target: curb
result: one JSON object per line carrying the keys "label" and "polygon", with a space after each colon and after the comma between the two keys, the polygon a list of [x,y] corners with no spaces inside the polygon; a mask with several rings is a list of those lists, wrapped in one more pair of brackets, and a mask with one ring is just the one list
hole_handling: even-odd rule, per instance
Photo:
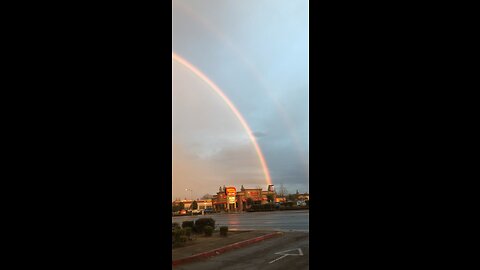
{"label": "curb", "polygon": [[172,266],[175,266],[189,262],[202,258],[206,258],[218,255],[233,249],[242,247],[251,244],[264,240],[277,236],[282,234],[282,232],[277,232],[269,234],[253,238],[239,242],[235,243],[219,248],[205,252],[196,254],[188,257],[176,260],[172,260]]}

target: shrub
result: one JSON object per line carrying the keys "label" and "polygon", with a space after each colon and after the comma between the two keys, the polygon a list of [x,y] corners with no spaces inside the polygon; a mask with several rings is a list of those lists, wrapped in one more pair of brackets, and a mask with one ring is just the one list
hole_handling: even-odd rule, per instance
{"label": "shrub", "polygon": [[181,236],[185,236],[186,231],[185,230],[180,228],[181,227],[176,227],[173,231],[173,237],[175,242],[179,242]]}
{"label": "shrub", "polygon": [[185,230],[185,234],[188,238],[189,239],[190,239],[192,230],[192,227],[185,227],[184,230]]}
{"label": "shrub", "polygon": [[214,230],[212,226],[208,226],[208,225],[204,227],[205,236],[209,236],[208,237],[212,236],[213,230]]}
{"label": "shrub", "polygon": [[224,226],[220,227],[220,235],[223,236],[227,236],[228,231],[228,227],[227,226]]}
{"label": "shrub", "polygon": [[173,243],[173,247],[175,248],[176,247],[181,247],[185,246],[186,243],[188,239],[189,238],[185,235],[180,235],[177,240]]}
{"label": "shrub", "polygon": [[188,227],[193,228],[194,226],[194,221],[183,221],[182,226],[182,228],[186,228]]}
{"label": "shrub", "polygon": [[275,206],[273,203],[269,203],[264,205],[264,210],[266,210],[270,211],[274,210]]}
{"label": "shrub", "polygon": [[179,239],[180,244],[181,243],[183,243],[187,242],[188,238],[186,235],[181,235]]}
{"label": "shrub", "polygon": [[201,219],[197,219],[195,222],[194,230],[198,233],[203,233],[204,231],[205,226],[210,226],[213,228],[215,228],[215,220],[211,218],[199,218]]}
{"label": "shrub", "polygon": [[252,205],[252,207],[251,209],[255,211],[273,211],[275,208],[275,204],[271,203],[266,203],[268,204],[262,204]]}
{"label": "shrub", "polygon": [[284,205],[286,205],[286,207],[293,207],[294,206],[294,202],[288,202]]}

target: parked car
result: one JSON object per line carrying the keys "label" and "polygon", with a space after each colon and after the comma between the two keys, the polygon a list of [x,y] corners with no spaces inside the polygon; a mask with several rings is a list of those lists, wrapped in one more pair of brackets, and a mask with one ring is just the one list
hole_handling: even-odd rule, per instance
{"label": "parked car", "polygon": [[306,205],[305,201],[300,201],[302,200],[298,201],[297,202],[297,206],[306,206]]}
{"label": "parked car", "polygon": [[204,211],[205,214],[209,213],[213,213],[214,212],[213,208],[206,208]]}
{"label": "parked car", "polygon": [[183,215],[187,214],[187,211],[183,209],[179,211],[181,212],[178,214]]}

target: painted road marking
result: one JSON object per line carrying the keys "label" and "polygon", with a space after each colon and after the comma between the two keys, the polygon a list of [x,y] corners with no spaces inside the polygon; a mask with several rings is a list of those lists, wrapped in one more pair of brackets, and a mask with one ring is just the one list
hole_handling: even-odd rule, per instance
{"label": "painted road marking", "polygon": [[[303,253],[301,249],[299,248],[295,249],[292,249],[275,253],[275,254],[279,255],[284,254],[284,255],[268,263],[270,264],[283,258],[290,255],[293,256],[303,256]],[[294,254],[288,253],[285,252],[294,251],[292,250],[297,250],[298,252],[298,254]]]}

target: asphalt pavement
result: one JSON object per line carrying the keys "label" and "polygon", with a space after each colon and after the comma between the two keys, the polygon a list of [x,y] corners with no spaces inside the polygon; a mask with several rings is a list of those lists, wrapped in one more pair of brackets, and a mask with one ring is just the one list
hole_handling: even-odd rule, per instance
{"label": "asphalt pavement", "polygon": [[239,269],[243,270],[258,269],[276,270],[277,269],[287,269],[304,270],[309,269],[309,233],[301,232],[285,232],[282,236],[266,240],[247,247],[235,250],[213,257],[184,265],[175,266],[173,269],[184,270],[200,270],[223,269],[234,270]]}
{"label": "asphalt pavement", "polygon": [[195,220],[204,217],[209,217],[213,218],[218,226],[222,226],[224,225],[228,226],[230,230],[263,230],[282,231],[286,232],[288,231],[309,232],[309,210],[287,210],[285,211],[253,212],[228,213],[216,214],[210,214],[202,216],[188,216],[172,217],[172,222],[177,222],[181,224],[184,220]]}

